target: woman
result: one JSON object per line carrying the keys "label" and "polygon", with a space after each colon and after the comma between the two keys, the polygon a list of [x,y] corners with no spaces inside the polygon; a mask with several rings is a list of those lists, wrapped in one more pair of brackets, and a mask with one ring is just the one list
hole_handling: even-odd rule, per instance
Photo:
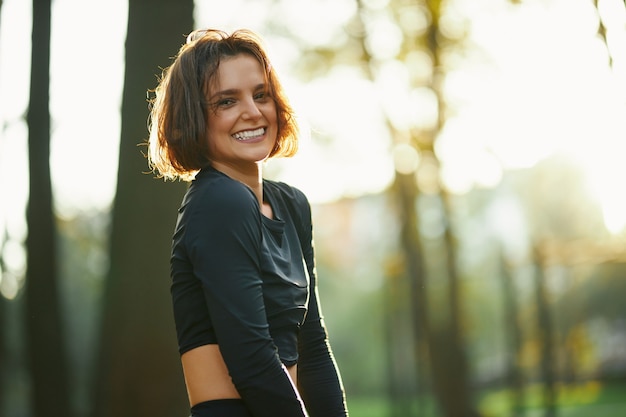
{"label": "woman", "polygon": [[191,33],[170,67],[164,70],[152,106],[150,124],[149,162],[158,175],[167,179],[180,179],[191,182],[180,208],[173,240],[171,263],[171,290],[180,354],[192,416],[267,417],[296,416],[327,417],[348,416],[341,380],[329,344],[319,306],[314,262],[310,205],[303,192],[286,184],[263,179],[263,164],[270,157],[291,156],[296,152],[298,128],[291,108],[259,38],[250,31],[240,30],[230,34],[217,30],[200,30]]}

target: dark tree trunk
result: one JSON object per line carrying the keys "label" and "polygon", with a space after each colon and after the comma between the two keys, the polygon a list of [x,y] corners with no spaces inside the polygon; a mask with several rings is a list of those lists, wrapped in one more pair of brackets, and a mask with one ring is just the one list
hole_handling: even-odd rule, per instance
{"label": "dark tree trunk", "polygon": [[147,163],[138,144],[144,142],[148,134],[146,126],[148,114],[146,91],[155,87],[160,68],[166,67],[185,40],[184,34],[193,29],[193,0],[130,0],[126,49],[126,65],[122,109],[122,122],[118,178],[110,242],[110,266],[103,303],[102,326],[98,371],[96,377],[94,416],[101,417],[148,416],[152,417],[186,415],[188,407],[177,348],[169,294],[169,263],[171,240],[176,215],[185,187],[183,183],[164,183],[148,173]]}
{"label": "dark tree trunk", "polygon": [[503,299],[504,319],[504,332],[506,336],[508,361],[507,365],[506,382],[512,393],[512,404],[511,417],[521,417],[524,413],[524,379],[519,364],[522,341],[522,334],[519,323],[518,316],[518,306],[516,292],[510,267],[506,262],[505,255],[501,254],[501,275]]}
{"label": "dark tree trunk", "polygon": [[[7,337],[7,328],[6,311],[7,301],[4,296],[0,292],[0,410],[5,409],[5,393],[3,381],[8,380],[8,373],[7,368],[8,368],[6,343]],[[2,255],[0,255],[0,276],[4,273],[5,269]],[[6,240],[4,238],[3,241],[0,245],[0,254]]]}
{"label": "dark tree trunk", "polygon": [[444,237],[444,241],[448,282],[447,302],[449,306],[447,326],[439,330],[439,337],[434,340],[433,350],[440,356],[439,361],[440,365],[436,371],[441,384],[438,389],[438,396],[441,408],[446,410],[446,416],[451,417],[461,416],[466,417],[479,416],[473,404],[470,386],[470,375],[465,348],[464,330],[462,324],[462,294],[459,273],[456,265],[457,259],[456,241],[451,224],[450,196],[442,189],[439,194],[442,201],[442,215],[446,223]]}
{"label": "dark tree trunk", "polygon": [[[0,293],[0,371],[0,395],[0,410],[4,409],[4,388],[1,382],[5,380],[5,373],[7,368],[6,363],[6,312],[6,300]],[[1,254],[0,257],[0,275],[5,271],[4,262]],[[6,236],[3,236],[2,244],[0,244],[0,254],[7,240]],[[1,20],[1,14],[3,1],[0,0],[0,22]]]}
{"label": "dark tree trunk", "polygon": [[418,197],[418,192],[414,175],[407,175],[396,173],[396,179],[393,189],[398,206],[401,231],[400,236],[400,243],[403,251],[409,288],[410,299],[409,303],[411,319],[413,326],[413,346],[416,366],[415,371],[417,385],[416,390],[418,395],[425,394],[425,380],[424,376],[428,374],[425,370],[423,365],[429,362],[431,355],[429,347],[430,333],[430,319],[428,309],[428,301],[426,288],[427,284],[427,276],[425,270],[422,247],[420,240],[420,233],[416,211],[416,201]]}
{"label": "dark tree trunk", "polygon": [[545,261],[539,245],[534,248],[535,278],[535,293],[537,309],[537,323],[539,334],[539,339],[541,346],[541,357],[540,361],[541,369],[541,375],[543,383],[543,403],[545,410],[545,417],[555,417],[557,414],[556,401],[555,370],[554,335],[552,319],[545,281],[544,267]]}
{"label": "dark tree trunk", "polygon": [[49,157],[50,151],[49,78],[51,12],[51,0],[33,0],[32,54],[29,108],[27,113],[30,187],[27,214],[28,235],[26,241],[26,248],[28,255],[25,288],[25,323],[28,360],[32,384],[32,413],[38,417],[71,416],[67,371],[57,278],[56,249],[56,237],[53,213]]}
{"label": "dark tree trunk", "polygon": [[[446,262],[448,292],[446,301],[450,307],[443,328],[432,329],[430,345],[433,381],[440,408],[446,417],[473,417],[479,415],[473,404],[470,388],[470,376],[465,349],[464,332],[461,324],[462,302],[460,280],[457,267],[456,242],[451,223],[450,195],[442,188],[439,193],[442,215],[446,226],[443,240]],[[434,157],[436,169],[439,169],[439,162],[434,151],[434,143],[444,124],[446,107],[442,91],[441,53],[443,48],[439,41],[444,38],[439,29],[439,21],[442,10],[442,2],[438,0],[429,0],[424,3],[431,17],[430,24],[425,34],[425,45],[433,60],[433,74],[430,87],[438,98],[438,120],[434,131],[430,132],[430,140],[424,146],[426,151]]]}
{"label": "dark tree trunk", "polygon": [[411,366],[415,359],[415,352],[412,348],[414,344],[413,334],[411,330],[412,320],[411,314],[407,312],[410,302],[408,287],[408,278],[404,266],[405,262],[398,257],[390,258],[386,268],[385,312],[385,327],[387,338],[387,359],[388,393],[391,408],[389,417],[403,417],[410,416],[415,406],[416,383],[415,368]]}

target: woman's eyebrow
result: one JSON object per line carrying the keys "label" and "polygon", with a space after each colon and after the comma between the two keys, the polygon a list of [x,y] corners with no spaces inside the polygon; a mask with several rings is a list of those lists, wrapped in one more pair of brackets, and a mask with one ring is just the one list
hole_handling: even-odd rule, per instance
{"label": "woman's eyebrow", "polygon": [[215,93],[210,96],[211,99],[220,97],[225,96],[234,95],[236,94],[241,90],[237,89],[227,89],[225,90],[219,91]]}
{"label": "woman's eyebrow", "polygon": [[[210,99],[212,99],[225,96],[229,96],[238,94],[241,90],[242,89],[232,88],[230,89],[223,90],[215,93],[210,96]],[[259,84],[253,88],[253,91],[263,90],[263,89],[267,88],[267,84],[265,83],[261,83]]]}

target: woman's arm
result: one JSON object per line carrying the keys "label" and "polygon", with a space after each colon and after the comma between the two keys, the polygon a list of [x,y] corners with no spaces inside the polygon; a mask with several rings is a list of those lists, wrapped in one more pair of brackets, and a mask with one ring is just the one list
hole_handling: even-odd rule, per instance
{"label": "woman's arm", "polygon": [[327,333],[321,312],[317,285],[310,205],[302,193],[300,197],[299,211],[302,220],[299,232],[303,254],[307,267],[310,280],[310,295],[307,315],[299,335],[298,385],[304,402],[311,417],[343,417],[348,415],[343,385],[329,342]]}

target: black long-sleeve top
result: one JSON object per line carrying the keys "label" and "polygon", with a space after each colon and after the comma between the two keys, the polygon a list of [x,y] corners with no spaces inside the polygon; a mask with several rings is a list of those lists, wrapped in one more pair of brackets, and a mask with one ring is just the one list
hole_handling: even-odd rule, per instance
{"label": "black long-sleeve top", "polygon": [[[321,417],[347,416],[343,388],[328,341],[327,334],[319,308],[312,239],[311,212],[309,203],[302,191],[283,183],[263,180],[264,198],[272,207],[274,219],[262,215],[257,199],[248,187],[209,166],[200,171],[190,186],[180,207],[173,242],[171,264],[171,292],[180,354],[204,344],[218,344],[234,384],[253,416],[290,417],[304,416]],[[282,367],[298,363],[298,381],[301,400]]]}

